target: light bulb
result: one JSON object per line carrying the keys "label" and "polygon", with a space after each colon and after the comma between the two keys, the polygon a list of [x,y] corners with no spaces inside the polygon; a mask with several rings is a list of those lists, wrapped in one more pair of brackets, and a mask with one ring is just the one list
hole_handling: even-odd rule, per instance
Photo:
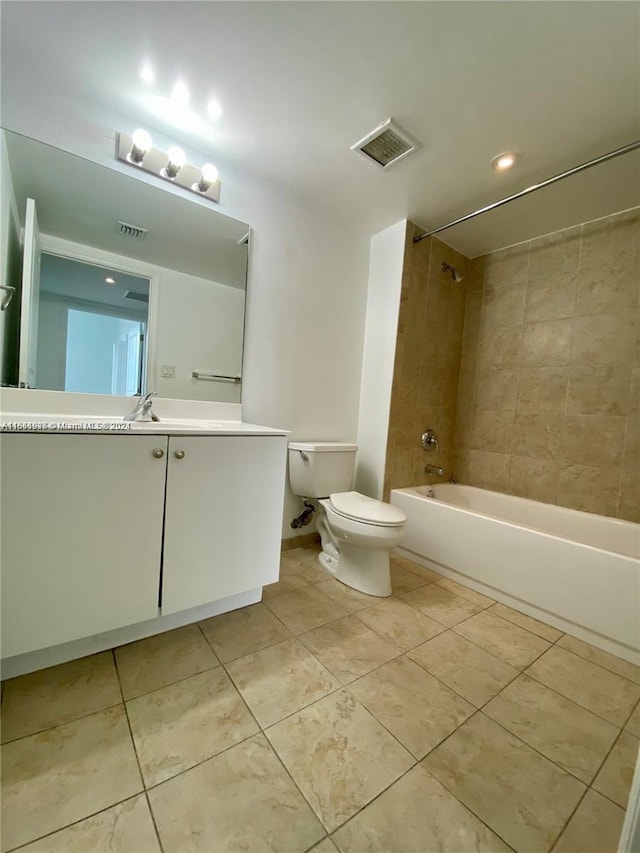
{"label": "light bulb", "polygon": [[186,161],[186,156],[184,151],[178,146],[171,146],[167,152],[168,160],[167,164],[161,172],[162,176],[167,178],[174,179]]}
{"label": "light bulb", "polygon": [[148,132],[143,129],[138,129],[132,133],[132,141],[133,145],[128,157],[129,161],[137,165],[141,164],[147,152],[152,147],[152,141]]}
{"label": "light bulb", "polygon": [[207,163],[202,167],[201,176],[199,182],[193,185],[192,189],[196,190],[204,194],[208,191],[212,183],[217,182],[219,175],[218,169],[212,163]]}
{"label": "light bulb", "polygon": [[114,285],[116,282],[114,278],[110,277],[106,277],[105,279],[105,283],[109,285]]}

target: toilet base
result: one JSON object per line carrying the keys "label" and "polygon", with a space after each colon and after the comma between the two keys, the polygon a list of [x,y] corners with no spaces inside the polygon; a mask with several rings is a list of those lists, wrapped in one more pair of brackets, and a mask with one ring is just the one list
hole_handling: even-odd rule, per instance
{"label": "toilet base", "polygon": [[351,546],[341,541],[337,559],[324,551],[319,554],[319,561],[335,578],[351,588],[369,595],[380,597],[389,597],[392,593],[390,576],[389,553],[387,549],[377,550]]}

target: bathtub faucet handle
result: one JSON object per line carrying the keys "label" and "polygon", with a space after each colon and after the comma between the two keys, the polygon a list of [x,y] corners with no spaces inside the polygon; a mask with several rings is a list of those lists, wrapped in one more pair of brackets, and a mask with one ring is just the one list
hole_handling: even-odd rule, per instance
{"label": "bathtub faucet handle", "polygon": [[434,450],[438,450],[438,441],[434,432],[432,429],[426,429],[421,438],[421,443],[424,450],[429,452]]}

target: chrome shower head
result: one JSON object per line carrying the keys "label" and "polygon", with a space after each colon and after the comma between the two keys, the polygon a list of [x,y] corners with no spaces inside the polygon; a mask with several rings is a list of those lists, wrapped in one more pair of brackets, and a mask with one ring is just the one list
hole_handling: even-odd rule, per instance
{"label": "chrome shower head", "polygon": [[443,262],[441,268],[443,272],[450,272],[451,276],[454,283],[459,283],[463,280],[463,276],[456,268],[445,262]]}

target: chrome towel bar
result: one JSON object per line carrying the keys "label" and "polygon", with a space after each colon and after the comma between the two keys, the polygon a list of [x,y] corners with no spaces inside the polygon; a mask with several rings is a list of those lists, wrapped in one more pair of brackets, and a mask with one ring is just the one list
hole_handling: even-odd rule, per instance
{"label": "chrome towel bar", "polygon": [[193,379],[197,380],[218,381],[226,381],[235,383],[239,383],[241,380],[241,376],[216,374],[196,370],[191,373]]}

